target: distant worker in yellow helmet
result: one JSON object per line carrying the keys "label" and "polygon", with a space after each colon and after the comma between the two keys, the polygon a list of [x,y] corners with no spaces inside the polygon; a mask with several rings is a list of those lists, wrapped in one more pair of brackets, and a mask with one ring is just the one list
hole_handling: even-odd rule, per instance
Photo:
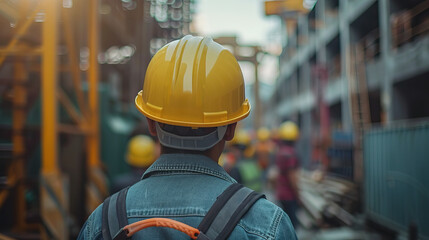
{"label": "distant worker in yellow helmet", "polygon": [[140,180],[142,175],[147,169],[156,159],[156,145],[152,138],[148,136],[144,135],[137,135],[132,137],[128,143],[127,150],[125,158],[127,163],[131,168],[130,172],[120,175],[113,180],[112,188],[111,192],[114,193],[124,188],[132,185]]}
{"label": "distant worker in yellow helmet", "polygon": [[295,150],[295,144],[299,137],[299,130],[297,125],[291,121],[287,121],[282,123],[278,131],[278,141],[279,145],[277,151],[275,159],[278,172],[275,182],[276,196],[283,209],[289,216],[294,226],[296,227],[298,223],[296,216],[296,211],[298,208],[299,197],[297,185],[298,177],[299,159]]}
{"label": "distant worker in yellow helmet", "polygon": [[265,184],[266,178],[266,173],[268,168],[273,162],[275,146],[273,141],[271,139],[271,133],[269,129],[265,127],[262,127],[258,129],[257,134],[257,141],[255,147],[255,156],[260,167],[263,173],[263,178]]}
{"label": "distant worker in yellow helmet", "polygon": [[[239,64],[231,52],[221,45],[206,37],[195,37],[189,35],[164,45],[153,57],[146,71],[143,87],[135,99],[136,108],[147,118],[150,133],[158,138],[161,145],[161,155],[142,176],[142,180],[128,188],[113,195],[92,213],[81,232],[79,239],[109,239],[113,236],[131,237],[138,239],[292,239],[296,239],[295,231],[286,213],[279,207],[265,199],[262,195],[240,185],[217,163],[227,141],[233,139],[237,122],[248,116],[250,112],[250,105],[245,96],[244,80]],[[129,223],[135,223],[143,228],[139,231],[133,231]],[[159,226],[159,222],[168,227],[146,227]],[[176,228],[179,222],[181,227]]]}
{"label": "distant worker in yellow helmet", "polygon": [[231,149],[235,156],[236,160],[235,166],[231,169],[230,174],[237,182],[242,184],[256,191],[262,191],[263,184],[262,179],[262,173],[261,169],[257,163],[254,154],[255,151],[250,134],[245,130],[239,130],[235,135],[231,143]]}

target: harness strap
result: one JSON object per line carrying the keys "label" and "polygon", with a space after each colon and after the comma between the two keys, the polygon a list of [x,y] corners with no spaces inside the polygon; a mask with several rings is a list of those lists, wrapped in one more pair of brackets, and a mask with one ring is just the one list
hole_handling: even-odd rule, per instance
{"label": "harness strap", "polygon": [[128,225],[128,221],[126,209],[126,197],[129,187],[127,187],[119,192],[117,200],[116,208],[117,216],[119,223],[120,229],[127,225]]}
{"label": "harness strap", "polygon": [[243,186],[239,184],[232,184],[226,189],[225,189],[223,193],[217,197],[217,199],[209,210],[208,212],[200,223],[198,227],[198,229],[202,232],[206,233],[208,229],[219,212],[229,199],[236,192]]}
{"label": "harness strap", "polygon": [[200,234],[197,240],[204,240],[208,239],[215,240],[226,239],[231,233],[240,220],[255,202],[259,199],[265,197],[263,194],[257,193],[252,190],[241,185],[241,184],[236,183],[229,186],[217,199],[209,211],[200,224],[198,228],[200,230]]}
{"label": "harness strap", "polygon": [[102,235],[104,240],[111,240],[109,225],[109,218],[105,216],[108,216],[108,212],[110,200],[111,197],[109,197],[103,202],[102,213]]}
{"label": "harness strap", "polygon": [[[216,239],[227,239],[228,237],[234,229],[240,220],[247,212],[255,202],[261,198],[266,198],[263,194],[252,191],[238,207],[236,207],[236,211],[232,214],[229,220],[225,225],[222,231],[215,240]],[[233,210],[234,206],[231,206],[231,210]]]}
{"label": "harness strap", "polygon": [[125,234],[125,238],[123,238],[121,229],[128,224],[128,221],[126,211],[126,196],[129,186],[116,193],[111,196],[104,201],[102,211],[102,231],[103,239],[107,240],[116,239],[127,239]]}
{"label": "harness strap", "polygon": [[[198,236],[197,240],[217,240],[226,239],[231,233],[240,220],[257,200],[266,197],[262,194],[258,193],[237,183],[234,183],[229,186],[217,199],[201,222],[197,229],[201,232]],[[127,239],[128,229],[123,228],[128,224],[126,212],[126,195],[129,188],[126,188],[106,199],[103,204],[102,215],[102,231],[103,239],[108,240],[120,240]]]}

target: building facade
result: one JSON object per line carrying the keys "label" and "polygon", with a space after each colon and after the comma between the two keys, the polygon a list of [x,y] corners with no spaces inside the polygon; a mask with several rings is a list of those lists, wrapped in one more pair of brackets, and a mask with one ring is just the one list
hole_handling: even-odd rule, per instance
{"label": "building facade", "polygon": [[321,142],[331,142],[335,132],[344,132],[356,135],[373,124],[384,126],[402,120],[408,121],[429,117],[428,93],[429,83],[429,5],[427,1],[375,0],[319,0],[308,14],[295,14],[287,13],[282,15],[284,25],[287,30],[287,40],[279,59],[280,73],[274,92],[270,100],[268,114],[265,114],[265,122],[272,126],[277,126],[283,121],[288,119],[296,121],[302,130],[301,141],[304,165],[310,165],[314,158],[314,146]]}

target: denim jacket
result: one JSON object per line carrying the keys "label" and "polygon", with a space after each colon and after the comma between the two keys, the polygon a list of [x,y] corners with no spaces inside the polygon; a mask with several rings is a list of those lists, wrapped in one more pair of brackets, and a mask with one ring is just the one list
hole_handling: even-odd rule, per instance
{"label": "denim jacket", "polygon": [[[196,228],[208,211],[216,199],[230,184],[236,182],[218,164],[209,158],[202,155],[180,154],[164,154],[143,174],[142,180],[130,187],[126,200],[128,222],[132,223],[149,218],[160,217],[173,219],[187,224]],[[265,199],[260,199],[253,206],[241,219],[228,239],[273,239],[283,240],[296,238],[295,232],[288,216],[282,209]],[[90,216],[81,230],[78,239],[102,239],[102,203]],[[134,235],[133,239],[190,239],[187,235],[176,230],[167,228],[153,227],[141,230]]]}

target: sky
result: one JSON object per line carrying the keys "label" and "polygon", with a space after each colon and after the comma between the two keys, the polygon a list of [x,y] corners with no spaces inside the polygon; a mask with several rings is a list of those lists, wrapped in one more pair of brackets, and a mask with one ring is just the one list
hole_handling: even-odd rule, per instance
{"label": "sky", "polygon": [[264,0],[196,0],[196,15],[194,19],[199,31],[205,34],[209,34],[214,36],[235,34],[239,39],[240,43],[245,44],[267,44],[276,34],[281,21],[275,16],[265,16],[264,11]]}
{"label": "sky", "polygon": [[[274,52],[272,49],[276,49],[277,54],[281,42],[280,35],[280,19],[275,16],[265,16],[264,11],[264,0],[196,0],[196,13],[193,19],[193,30],[200,34],[213,37],[236,35],[239,44],[254,45],[258,45],[269,51]],[[273,85],[277,77],[278,69],[278,61],[276,56],[265,55],[261,63],[259,70],[259,80],[269,85]],[[253,65],[249,63],[240,63],[246,83],[251,85],[254,81],[254,75]]]}

